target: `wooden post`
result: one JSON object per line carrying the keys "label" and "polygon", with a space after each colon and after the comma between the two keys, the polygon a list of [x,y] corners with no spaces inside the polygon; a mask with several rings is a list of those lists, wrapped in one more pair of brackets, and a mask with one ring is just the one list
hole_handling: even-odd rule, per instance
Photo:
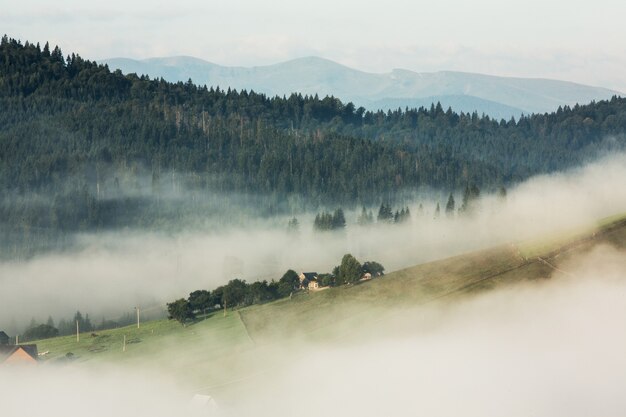
{"label": "wooden post", "polygon": [[15,345],[19,345],[19,335],[16,335],[15,338]]}
{"label": "wooden post", "polygon": [[136,311],[137,319],[137,327],[139,330],[140,326],[140,314],[139,307],[135,307]]}
{"label": "wooden post", "polygon": [[124,335],[123,338],[123,352],[127,351],[126,350],[126,335]]}
{"label": "wooden post", "polygon": [[79,323],[77,319],[76,322],[76,338],[78,343],[80,341],[79,330]]}

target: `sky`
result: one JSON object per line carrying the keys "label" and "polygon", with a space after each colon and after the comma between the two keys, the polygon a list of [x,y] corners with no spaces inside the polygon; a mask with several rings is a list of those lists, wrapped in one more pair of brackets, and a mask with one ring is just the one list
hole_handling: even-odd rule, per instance
{"label": "sky", "polygon": [[0,27],[8,36],[33,42],[49,41],[60,46],[64,52],[76,52],[87,59],[102,59],[114,57],[145,58],[159,56],[190,55],[223,65],[249,66],[270,64],[305,56],[321,56],[365,71],[386,72],[398,67],[421,72],[452,70],[511,76],[553,78],[626,91],[626,27],[623,23],[626,5],[622,0],[597,0],[593,2],[577,0],[441,0],[437,1],[403,0],[387,0],[383,2],[365,2],[361,0],[264,0],[233,0],[125,1],[89,2],[74,0],[43,1],[33,0],[14,1],[0,0]]}

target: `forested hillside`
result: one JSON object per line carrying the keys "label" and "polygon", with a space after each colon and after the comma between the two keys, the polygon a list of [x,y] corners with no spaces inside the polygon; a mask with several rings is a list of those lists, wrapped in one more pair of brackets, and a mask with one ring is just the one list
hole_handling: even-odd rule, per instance
{"label": "forested hillside", "polygon": [[65,57],[60,49],[20,42],[3,36],[0,46],[0,210],[3,228],[79,230],[132,225],[160,225],[164,217],[181,218],[180,207],[170,205],[169,197],[192,191],[197,211],[210,211],[209,197],[215,193],[235,193],[252,199],[259,213],[272,214],[286,209],[297,210],[331,204],[356,204],[377,205],[401,193],[427,186],[452,191],[473,183],[487,190],[522,180],[532,175],[568,168],[604,150],[624,147],[626,126],[626,99],[619,98],[511,121],[498,121],[475,114],[457,114],[436,105],[426,108],[397,110],[393,112],[369,112],[331,97],[293,95],[271,98],[253,92],[203,88],[192,83],[170,83],[132,74],[126,76],[73,54]]}

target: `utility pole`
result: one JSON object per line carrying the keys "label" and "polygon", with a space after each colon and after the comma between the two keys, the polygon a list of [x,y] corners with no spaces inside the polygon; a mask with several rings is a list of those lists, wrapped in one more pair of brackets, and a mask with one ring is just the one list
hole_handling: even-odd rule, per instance
{"label": "utility pole", "polygon": [[19,335],[16,335],[15,338],[15,344],[16,346],[19,345]]}
{"label": "utility pole", "polygon": [[76,337],[78,343],[80,341],[79,324],[78,320],[76,320]]}
{"label": "utility pole", "polygon": [[140,326],[140,311],[139,307],[135,307],[137,319],[137,327],[139,330]]}

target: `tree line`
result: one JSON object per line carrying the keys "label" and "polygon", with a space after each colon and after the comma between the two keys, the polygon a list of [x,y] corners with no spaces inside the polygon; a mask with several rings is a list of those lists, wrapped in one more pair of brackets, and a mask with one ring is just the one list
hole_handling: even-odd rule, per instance
{"label": "tree line", "polygon": [[[273,280],[269,282],[265,280],[249,283],[241,279],[232,279],[226,284],[211,290],[202,289],[191,292],[187,298],[180,298],[166,304],[170,319],[178,320],[182,325],[194,320],[200,315],[204,315],[222,309],[234,309],[290,297],[297,291],[306,291],[308,278],[302,281],[297,273],[290,269],[277,281]],[[384,274],[384,268],[380,263],[373,261],[368,261],[361,264],[352,254],[345,254],[342,259],[340,265],[334,267],[332,273],[319,274],[316,279],[321,287],[332,287],[356,283],[366,274],[376,277]]]}
{"label": "tree line", "polygon": [[[411,212],[408,205],[394,211],[391,205],[387,203],[381,203],[375,219],[372,210],[363,206],[361,211],[357,218],[356,223],[360,226],[367,226],[375,224],[401,224],[411,221]],[[342,208],[338,208],[333,213],[326,211],[317,214],[313,223],[313,229],[316,231],[332,231],[343,230],[347,227],[344,212]],[[459,214],[471,214],[475,208],[481,192],[477,186],[466,187],[463,198],[463,205],[458,208]],[[455,201],[452,193],[450,193],[446,207],[446,213],[450,218],[455,212]],[[299,230],[299,221],[294,217],[288,221],[287,231],[295,231]],[[418,216],[424,214],[423,204],[419,204]],[[499,193],[506,193],[506,189],[501,187]],[[439,209],[435,208],[435,217],[438,217]]]}
{"label": "tree line", "polygon": [[57,324],[50,315],[45,323],[40,323],[34,318],[31,319],[30,323],[20,335],[20,340],[24,342],[74,334],[78,331],[83,333],[123,327],[134,323],[136,317],[131,313],[127,313],[115,320],[111,320],[104,317],[97,323],[93,323],[88,313],[83,315],[79,310],[74,315],[67,319],[62,317]]}
{"label": "tree line", "polygon": [[[604,150],[622,149],[626,143],[626,99],[620,98],[561,108],[552,113],[525,116],[515,120],[497,120],[474,113],[456,113],[435,103],[427,108],[368,111],[332,97],[297,94],[273,98],[251,91],[198,86],[191,81],[174,83],[135,74],[125,75],[74,54],[64,55],[60,48],[20,41],[3,36],[0,42],[0,209],[0,231],[6,236],[4,252],[13,249],[13,242],[22,241],[36,247],[44,242],[57,245],[61,239],[54,234],[133,226],[153,228],[177,222],[182,218],[216,213],[207,196],[234,192],[251,200],[265,216],[333,205],[370,206],[394,201],[401,192],[423,188],[462,190],[468,183],[493,190],[538,174],[569,168]],[[326,217],[320,224],[321,228],[335,227]],[[218,215],[230,212],[230,207],[220,207]]]}

